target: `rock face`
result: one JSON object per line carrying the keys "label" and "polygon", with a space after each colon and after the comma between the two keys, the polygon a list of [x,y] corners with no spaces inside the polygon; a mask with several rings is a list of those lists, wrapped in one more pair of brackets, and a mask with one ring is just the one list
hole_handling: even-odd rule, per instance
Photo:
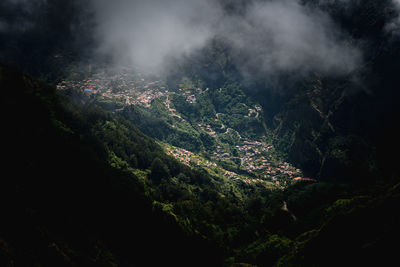
{"label": "rock face", "polygon": [[[281,148],[287,151],[290,160],[303,169],[305,173],[323,180],[341,179],[352,180],[358,179],[365,180],[375,177],[377,173],[388,169],[393,160],[391,156],[399,146],[397,139],[393,136],[394,123],[399,113],[393,100],[397,98],[399,93],[396,87],[400,80],[393,70],[398,68],[399,64],[400,52],[398,48],[399,38],[393,32],[389,32],[387,25],[391,23],[393,15],[393,7],[388,0],[381,3],[369,1],[364,1],[362,6],[354,4],[347,12],[339,14],[340,6],[330,6],[332,15],[336,22],[343,25],[344,29],[350,33],[355,42],[360,43],[359,47],[364,53],[364,66],[360,66],[358,71],[346,77],[326,77],[316,74],[304,81],[293,90],[291,94],[281,101],[281,107],[275,108],[272,119],[276,136],[285,140]],[[357,19],[350,17],[349,12],[353,14],[357,13]]]}

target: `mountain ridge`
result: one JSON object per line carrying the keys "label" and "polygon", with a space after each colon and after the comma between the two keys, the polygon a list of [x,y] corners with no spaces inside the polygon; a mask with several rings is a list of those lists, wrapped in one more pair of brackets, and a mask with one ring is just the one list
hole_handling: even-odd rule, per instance
{"label": "mountain ridge", "polygon": [[[260,66],[244,66],[246,53],[238,55],[230,38],[213,37],[202,47],[176,58],[169,59],[163,78],[148,74],[128,73],[127,68],[115,68],[112,55],[97,55],[92,32],[95,28],[93,14],[73,1],[58,0],[52,2],[44,1],[39,13],[25,9],[12,13],[26,1],[3,1],[0,8],[0,34],[0,60],[46,80],[42,81],[9,67],[0,66],[1,114],[3,125],[3,174],[0,184],[0,263],[5,266],[157,266],[158,262],[179,266],[327,266],[368,264],[387,265],[396,261],[396,247],[392,245],[400,236],[397,209],[400,202],[397,156],[400,146],[397,127],[398,118],[400,39],[395,27],[398,22],[397,7],[393,1],[294,1],[294,5],[311,16],[325,15],[340,40],[331,39],[351,47],[364,56],[356,67],[343,66],[343,70],[354,70],[346,75],[327,73],[324,65],[320,72],[303,70],[262,73]],[[226,15],[245,18],[248,6],[257,3],[264,7],[264,1],[238,2],[222,1]],[[21,21],[33,21],[23,29],[17,27]],[[57,16],[61,6],[67,11],[63,16]]]}

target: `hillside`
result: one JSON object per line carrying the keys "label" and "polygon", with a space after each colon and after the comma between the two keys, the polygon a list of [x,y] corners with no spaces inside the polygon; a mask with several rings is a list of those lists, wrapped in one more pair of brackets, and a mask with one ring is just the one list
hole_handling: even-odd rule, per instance
{"label": "hillside", "polygon": [[398,139],[395,135],[394,124],[399,114],[396,101],[398,97],[397,85],[399,81],[396,72],[399,56],[399,36],[395,29],[388,30],[388,25],[397,21],[396,8],[392,1],[375,1],[363,0],[344,4],[339,1],[303,1],[308,6],[321,8],[339,25],[346,36],[345,44],[353,45],[363,53],[363,61],[356,70],[345,75],[327,74],[317,70],[306,75],[289,71],[284,71],[264,76],[258,76],[255,67],[253,77],[247,78],[234,59],[232,44],[221,38],[213,38],[204,49],[177,66],[169,78],[174,83],[184,74],[193,79],[201,79],[206,86],[218,88],[234,83],[239,84],[247,96],[258,101],[263,110],[265,123],[272,134],[275,148],[287,155],[286,160],[302,170],[303,174],[319,180],[332,181],[343,181],[359,183],[379,179],[383,176],[396,180],[396,170],[393,156],[397,153],[399,146]]}
{"label": "hillside", "polygon": [[[259,179],[244,173],[241,181],[225,175],[226,169],[215,170],[203,165],[208,161],[199,154],[193,154],[195,164],[183,164],[167,155],[186,150],[155,141],[142,134],[125,116],[124,111],[109,112],[101,107],[104,103],[76,90],[60,90],[14,71],[2,68],[2,88],[7,88],[2,107],[7,111],[19,111],[3,119],[9,125],[6,168],[11,174],[2,180],[3,198],[2,214],[11,220],[2,221],[2,260],[6,266],[14,263],[71,266],[127,266],[142,262],[153,265],[154,254],[179,266],[188,261],[201,265],[230,265],[235,262],[244,262],[265,266],[276,264],[293,265],[322,261],[331,255],[328,249],[318,252],[321,258],[308,251],[316,244],[334,241],[329,233],[341,234],[356,252],[350,256],[344,249],[335,259],[357,260],[360,255],[370,255],[366,259],[377,260],[383,255],[388,258],[389,241],[398,235],[395,226],[398,219],[392,211],[398,202],[397,186],[376,186],[376,190],[362,189],[343,184],[316,183],[311,181],[298,182],[284,188],[266,186],[262,183],[244,183],[245,179]],[[385,218],[387,228],[379,230],[380,220],[369,220],[364,217]],[[357,231],[361,234],[368,233],[359,244]],[[346,233],[341,224],[348,219]],[[362,221],[366,228],[359,229],[357,224]],[[365,244],[370,244],[371,249],[364,249]],[[370,227],[376,230],[365,232]],[[205,252],[209,256],[201,258]],[[340,238],[337,244],[343,244]]]}
{"label": "hillside", "polygon": [[397,126],[398,118],[400,43],[400,4],[395,0],[372,1],[273,0],[163,1],[90,1],[86,3],[63,0],[33,2],[4,0],[0,5],[0,65],[1,111],[3,139],[3,172],[0,183],[0,266],[306,266],[352,266],[365,265],[388,266],[397,261],[396,243],[400,236],[399,226],[400,181],[398,173],[397,154],[400,149]]}
{"label": "hillside", "polygon": [[[166,262],[182,263],[189,259],[201,264],[200,252],[210,254],[207,263],[214,261],[212,256],[216,251],[201,238],[184,234],[175,221],[161,211],[152,207],[152,199],[146,196],[143,185],[133,173],[115,164],[123,164],[92,131],[91,127],[112,118],[94,106],[77,107],[55,94],[55,88],[14,71],[2,68],[0,78],[3,91],[2,106],[3,121],[9,130],[4,132],[7,143],[3,154],[7,155],[3,164],[6,175],[1,180],[2,199],[1,212],[4,219],[1,223],[1,258],[2,266],[30,266],[36,264],[44,266],[109,266],[137,264],[155,264],[157,260],[152,255],[156,254]],[[130,132],[130,137],[138,146],[137,158],[148,169],[153,158],[165,155],[156,143],[133,128]],[[198,249],[186,247],[187,242]],[[182,256],[172,255],[184,252]],[[195,174],[188,173],[188,178]]]}
{"label": "hillside", "polygon": [[284,157],[273,146],[272,132],[265,126],[263,110],[260,105],[252,101],[237,84],[226,84],[221,88],[202,88],[202,80],[193,81],[185,76],[176,85],[167,85],[162,79],[142,74],[129,68],[108,67],[93,69],[89,72],[87,67],[81,67],[72,71],[68,78],[58,83],[57,88],[60,92],[71,90],[84,95],[104,108],[121,116],[130,121],[144,133],[164,143],[168,153],[172,155],[186,165],[202,166],[207,169],[214,168],[213,173],[220,172],[233,179],[256,183],[261,183],[270,188],[287,186],[294,182],[294,178],[302,179],[302,171],[284,161]]}
{"label": "hillside", "polygon": [[[272,193],[280,187],[266,185],[264,181],[246,174],[239,175],[240,179],[232,179],[222,167],[211,168],[204,166],[182,164],[167,153],[178,149],[164,143],[160,144],[144,135],[119,112],[111,112],[101,108],[102,103],[75,90],[62,90],[57,92],[54,87],[10,69],[1,68],[1,84],[5,91],[2,106],[5,115],[10,110],[16,111],[4,118],[4,122],[10,127],[6,134],[8,145],[5,150],[7,157],[4,165],[9,174],[2,181],[3,198],[2,213],[6,219],[1,226],[2,260],[6,266],[14,264],[27,265],[31,264],[71,266],[129,265],[144,262],[153,266],[157,260],[151,255],[158,255],[163,261],[181,265],[188,260],[193,265],[222,265],[234,262],[235,250],[257,239],[261,233],[269,235],[264,226],[265,220],[279,229],[280,222],[288,220],[280,211],[282,200]],[[261,221],[257,219],[261,211],[257,208],[264,202],[269,216]],[[207,161],[199,155],[196,160]],[[206,253],[206,258],[196,258]]]}

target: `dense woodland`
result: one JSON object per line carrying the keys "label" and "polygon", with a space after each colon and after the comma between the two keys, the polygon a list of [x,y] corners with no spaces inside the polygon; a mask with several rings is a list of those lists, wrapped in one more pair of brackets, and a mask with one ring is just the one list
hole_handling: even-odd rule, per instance
{"label": "dense woodland", "polygon": [[[280,156],[300,167],[305,174],[316,180],[298,182],[282,190],[271,190],[259,185],[249,185],[212,175],[202,169],[189,167],[167,154],[160,144],[160,140],[195,151],[214,151],[213,139],[192,132],[172,130],[157,103],[148,111],[131,106],[117,113],[118,104],[105,102],[73,90],[58,91],[54,84],[67,76],[71,68],[89,59],[91,38],[74,40],[70,25],[78,25],[82,16],[89,16],[88,11],[74,12],[80,6],[59,0],[43,6],[40,25],[47,25],[45,36],[39,26],[28,31],[0,32],[1,67],[0,78],[3,139],[3,174],[0,180],[0,266],[156,266],[160,262],[177,266],[327,266],[370,264],[384,266],[396,260],[396,242],[400,236],[398,208],[400,193],[396,154],[399,148],[396,126],[398,115],[398,91],[399,37],[382,29],[386,22],[394,17],[389,1],[363,1],[344,13],[339,4],[328,6],[331,16],[365,48],[367,63],[357,74],[358,82],[354,84],[353,77],[334,78],[313,74],[306,78],[280,77],[288,89],[283,93],[268,87],[266,79],[248,84],[229,59],[229,44],[215,37],[204,50],[177,64],[167,81],[169,88],[177,88],[184,81],[195,81],[195,86],[211,88],[194,106],[177,96],[171,100],[187,121],[197,123],[216,113],[231,111],[244,114],[237,103],[260,101],[264,111],[262,121],[233,119],[223,122],[231,128],[244,131],[248,138],[264,134],[265,126]],[[13,25],[28,15],[16,13],[8,19]],[[11,14],[8,6],[0,3],[0,15]],[[226,0],[227,8],[236,13],[237,6]],[[65,16],[57,16],[60,5],[66,11]],[[235,144],[233,137],[227,137],[229,143]],[[89,28],[75,27],[84,33]]]}

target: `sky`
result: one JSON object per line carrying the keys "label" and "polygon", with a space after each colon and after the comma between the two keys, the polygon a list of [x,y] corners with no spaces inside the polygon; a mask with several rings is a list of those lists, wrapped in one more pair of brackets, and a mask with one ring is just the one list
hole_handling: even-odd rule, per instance
{"label": "sky", "polygon": [[95,35],[99,43],[98,52],[112,54],[117,62],[139,66],[143,68],[156,71],[168,68],[166,58],[171,57],[180,58],[204,47],[211,38],[222,37],[231,44],[233,60],[239,69],[246,75],[256,69],[262,76],[278,72],[289,72],[306,73],[317,71],[323,74],[345,75],[354,70],[362,60],[362,52],[350,43],[350,39],[332,20],[327,13],[318,8],[303,5],[297,0],[252,1],[240,12],[227,12],[221,1],[197,0],[92,0],[96,23]]}

